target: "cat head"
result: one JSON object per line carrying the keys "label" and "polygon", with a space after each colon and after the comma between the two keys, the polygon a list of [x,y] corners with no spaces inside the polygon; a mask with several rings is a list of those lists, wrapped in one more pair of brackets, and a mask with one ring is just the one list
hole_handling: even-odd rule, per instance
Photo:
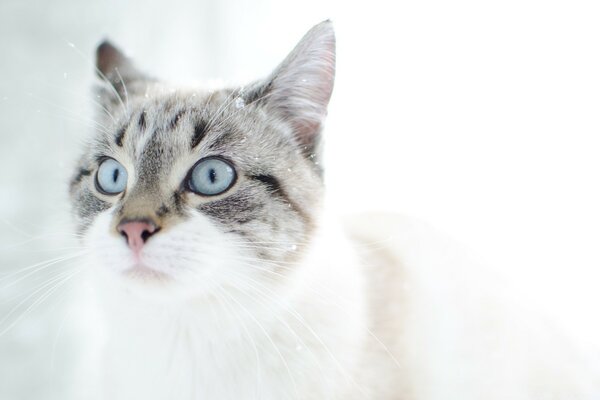
{"label": "cat head", "polygon": [[311,29],[268,78],[243,87],[209,91],[174,88],[141,72],[122,52],[106,41],[97,48],[97,72],[103,83],[98,92],[100,115],[97,132],[86,148],[71,182],[70,193],[78,228],[89,250],[94,267],[136,291],[187,298],[210,293],[218,287],[242,288],[245,281],[283,281],[291,276],[310,245],[312,234],[316,228],[323,194],[323,185],[319,151],[321,132],[333,86],[335,65],[335,38],[331,23],[326,21]]}

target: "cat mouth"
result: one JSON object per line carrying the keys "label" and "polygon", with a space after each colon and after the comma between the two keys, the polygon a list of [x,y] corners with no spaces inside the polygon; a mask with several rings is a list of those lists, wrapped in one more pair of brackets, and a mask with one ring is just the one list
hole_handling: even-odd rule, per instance
{"label": "cat mouth", "polygon": [[170,276],[165,273],[152,268],[144,264],[138,263],[123,272],[123,274],[130,278],[138,280],[151,281],[165,281],[170,280]]}

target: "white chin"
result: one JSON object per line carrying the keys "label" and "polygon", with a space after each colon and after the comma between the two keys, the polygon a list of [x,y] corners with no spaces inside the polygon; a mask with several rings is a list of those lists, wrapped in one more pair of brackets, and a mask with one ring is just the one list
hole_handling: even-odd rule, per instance
{"label": "white chin", "polygon": [[123,275],[131,279],[138,281],[152,283],[167,283],[172,280],[172,277],[166,273],[152,268],[142,263],[138,263],[123,271]]}

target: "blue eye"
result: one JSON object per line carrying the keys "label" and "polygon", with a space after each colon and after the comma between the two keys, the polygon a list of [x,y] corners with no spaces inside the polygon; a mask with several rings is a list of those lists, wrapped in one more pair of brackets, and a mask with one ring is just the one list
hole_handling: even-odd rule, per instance
{"label": "blue eye", "polygon": [[122,192],[126,189],[128,175],[126,169],[117,161],[111,158],[107,158],[100,163],[96,178],[96,187],[101,193],[111,195],[117,194]]}
{"label": "blue eye", "polygon": [[189,176],[188,185],[190,190],[198,194],[210,196],[220,194],[226,191],[235,183],[236,177],[236,173],[233,167],[227,162],[219,158],[212,157],[201,160],[193,167]]}

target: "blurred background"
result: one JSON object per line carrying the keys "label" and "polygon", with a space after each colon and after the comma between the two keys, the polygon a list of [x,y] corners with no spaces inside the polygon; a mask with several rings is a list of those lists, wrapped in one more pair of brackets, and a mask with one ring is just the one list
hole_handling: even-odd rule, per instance
{"label": "blurred background", "polygon": [[139,2],[59,0],[50,1],[0,0],[0,399],[65,399],[72,359],[81,333],[70,316],[71,256],[78,251],[69,226],[67,182],[81,142],[93,131],[93,56],[96,45],[106,36],[118,44],[147,72],[177,82],[222,80],[226,83],[241,83],[267,75],[311,26],[328,17],[334,21],[338,39],[338,65],[336,85],[326,132],[326,169],[331,201],[343,214],[369,209],[391,210],[422,219],[463,243],[485,263],[511,279],[531,299],[557,318],[585,344],[600,337],[598,318],[600,265],[600,156],[600,9],[596,1],[472,0],[373,1],[357,2],[326,0],[281,1],[181,0]]}

